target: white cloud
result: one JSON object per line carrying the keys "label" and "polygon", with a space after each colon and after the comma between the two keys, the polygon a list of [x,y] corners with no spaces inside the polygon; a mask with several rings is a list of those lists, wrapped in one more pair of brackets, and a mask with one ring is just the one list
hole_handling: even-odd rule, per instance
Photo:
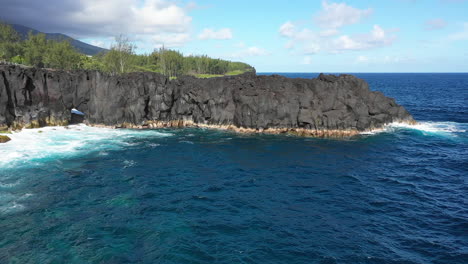
{"label": "white cloud", "polygon": [[312,63],[312,59],[311,56],[305,56],[303,59],[302,64],[306,65],[310,65]]}
{"label": "white cloud", "polygon": [[187,15],[185,9],[172,2],[164,0],[144,0],[143,2],[136,0],[115,0],[111,1],[105,0],[80,0],[82,9],[68,11],[69,23],[82,27],[89,26],[87,30],[89,34],[109,35],[115,35],[119,33],[149,35],[164,32],[178,33],[188,31],[192,18]]}
{"label": "white cloud", "polygon": [[356,58],[356,62],[361,63],[365,63],[369,62],[369,58],[366,56],[361,55]]}
{"label": "white cloud", "polygon": [[295,46],[295,42],[292,40],[288,41],[285,45],[285,48],[288,49],[293,49]]}
{"label": "white cloud", "polygon": [[463,23],[463,29],[460,31],[456,33],[452,34],[447,38],[451,41],[453,41],[468,40],[468,22],[464,22],[466,23]]}
{"label": "white cloud", "polygon": [[287,21],[280,29],[280,34],[288,39],[285,48],[290,49],[296,49],[301,53],[307,55],[318,53],[322,51],[332,53],[340,53],[346,51],[363,50],[367,50],[385,46],[391,45],[396,38],[396,35],[391,34],[392,30],[386,30],[378,25],[374,25],[370,33],[350,35],[343,35],[335,37],[339,32],[335,29],[330,29],[317,33],[305,28],[299,31],[293,23]]}
{"label": "white cloud", "polygon": [[322,31],[318,34],[322,37],[327,37],[334,36],[340,33],[339,32],[337,29],[327,29]]}
{"label": "white cloud", "polygon": [[241,58],[259,56],[263,56],[271,54],[266,50],[262,48],[254,46],[253,46],[241,50],[237,52],[232,54],[230,57],[235,58]]}
{"label": "white cloud", "polygon": [[356,41],[347,35],[343,35],[334,41],[335,47],[334,49],[337,50],[341,51],[342,50],[357,50],[364,49],[364,45],[362,42]]}
{"label": "white cloud", "polygon": [[217,31],[213,29],[207,28],[206,28],[199,34],[198,38],[202,40],[213,39],[222,40],[233,39],[232,30],[228,28],[224,28],[220,29]]}
{"label": "white cloud", "polygon": [[330,3],[327,1],[322,1],[322,7],[323,9],[315,18],[316,23],[322,28],[337,29],[347,25],[355,24],[372,14],[373,10],[369,8],[370,9],[359,9],[349,6],[344,3]]}
{"label": "white cloud", "polygon": [[[21,0],[3,2],[0,11],[0,17],[10,22],[32,27],[44,32],[59,32],[81,39],[105,38],[117,36],[123,34],[133,39],[138,38],[140,42],[149,41],[137,45],[142,46],[149,45],[153,39],[168,38],[176,34],[189,34],[192,23],[192,18],[188,13],[193,6],[189,4],[185,6],[178,1],[164,0],[48,0],[46,5],[43,1]],[[173,43],[182,41],[190,39],[175,35],[178,39]]]}
{"label": "white cloud", "polygon": [[306,28],[300,31],[294,36],[296,40],[303,41],[314,40],[318,37],[316,33]]}
{"label": "white cloud", "polygon": [[374,25],[372,31],[368,34],[362,34],[351,36],[343,35],[336,39],[332,43],[332,50],[336,52],[340,52],[348,50],[367,50],[385,46],[392,44],[396,37],[393,35],[389,35],[384,29],[377,25]]}
{"label": "white cloud", "polygon": [[239,42],[235,44],[234,47],[239,48],[245,48],[246,46],[247,45],[243,42]]}
{"label": "white cloud", "polygon": [[397,55],[389,55],[374,57],[370,57],[363,55],[357,56],[355,62],[359,64],[379,64],[377,65],[386,64],[393,64],[406,63],[410,63],[414,61],[412,57],[408,55],[399,54]]}
{"label": "white cloud", "polygon": [[340,30],[343,26],[354,24],[371,15],[373,11],[372,9],[359,9],[348,5],[344,3],[334,3],[327,1],[322,1],[322,10],[315,16],[314,21],[322,30],[314,31],[306,27],[300,28],[294,22],[288,21],[281,25],[278,31],[280,35],[288,40],[284,47],[305,55],[309,55],[321,52],[336,53],[340,53],[345,51],[364,50],[372,49],[384,46],[391,45],[396,37],[393,35],[391,30],[385,30],[378,25],[374,25],[371,32],[362,34],[340,34]]}
{"label": "white cloud", "polygon": [[444,28],[447,26],[447,22],[445,20],[439,18],[435,19],[427,20],[424,25],[424,26],[426,30],[435,30]]}
{"label": "white cloud", "polygon": [[305,28],[300,31],[298,31],[293,23],[288,21],[281,26],[279,30],[280,35],[290,40],[285,44],[285,49],[292,49],[296,47],[298,43],[304,44],[303,49],[305,53],[312,54],[317,52],[320,48],[317,42],[317,34],[306,28]]}
{"label": "white cloud", "polygon": [[160,47],[164,46],[170,48],[183,46],[186,42],[190,41],[190,35],[186,33],[167,33],[165,34],[157,34],[152,36],[151,39],[151,43],[153,43],[156,47]]}
{"label": "white cloud", "polygon": [[92,40],[90,43],[91,45],[103,48],[108,48],[108,44],[107,46],[104,41],[98,40]]}
{"label": "white cloud", "polygon": [[288,21],[287,22],[280,26],[279,32],[282,36],[287,37],[293,37],[295,33],[295,26],[292,22]]}
{"label": "white cloud", "polygon": [[411,62],[413,59],[407,56],[404,57],[400,56],[388,56],[388,55],[383,58],[383,63],[387,64],[391,64],[405,62]]}
{"label": "white cloud", "polygon": [[194,2],[190,2],[186,5],[186,9],[189,10],[193,10],[199,8],[201,8]]}
{"label": "white cloud", "polygon": [[304,54],[315,54],[319,52],[320,50],[320,45],[317,43],[313,42],[309,42],[309,43],[304,44],[303,49],[304,50],[302,50]]}

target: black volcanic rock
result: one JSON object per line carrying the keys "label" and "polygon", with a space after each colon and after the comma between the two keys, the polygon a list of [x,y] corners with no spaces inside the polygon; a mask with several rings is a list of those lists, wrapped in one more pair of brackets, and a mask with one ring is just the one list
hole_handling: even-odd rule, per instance
{"label": "black volcanic rock", "polygon": [[0,65],[0,126],[16,128],[68,124],[71,120],[71,109],[75,108],[86,114],[85,122],[94,125],[104,125],[120,127],[148,127],[198,125],[231,128],[242,128],[247,131],[303,131],[299,134],[322,135],[339,135],[341,131],[346,131],[350,136],[356,132],[379,128],[386,124],[396,121],[414,122],[410,114],[392,98],[385,97],[382,93],[370,91],[365,81],[350,75],[333,76],[320,74],[317,79],[292,79],[279,76],[257,76],[251,73],[236,76],[202,79],[186,76],[170,81],[163,75],[151,73],[132,73],[120,76],[113,76],[93,71],[81,71],[69,72],[4,65]]}

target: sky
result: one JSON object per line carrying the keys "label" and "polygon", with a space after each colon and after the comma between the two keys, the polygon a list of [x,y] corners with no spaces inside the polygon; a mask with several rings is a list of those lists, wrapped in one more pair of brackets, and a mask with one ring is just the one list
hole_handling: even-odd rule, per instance
{"label": "sky", "polygon": [[288,1],[236,0],[52,0],[45,1],[28,0],[0,0],[0,20],[28,26],[47,33],[63,33],[94,45],[109,48],[115,36],[125,34],[137,45],[137,53],[149,53],[162,46],[178,50],[187,55],[201,55],[249,63],[260,72],[468,72],[468,0],[301,0]]}

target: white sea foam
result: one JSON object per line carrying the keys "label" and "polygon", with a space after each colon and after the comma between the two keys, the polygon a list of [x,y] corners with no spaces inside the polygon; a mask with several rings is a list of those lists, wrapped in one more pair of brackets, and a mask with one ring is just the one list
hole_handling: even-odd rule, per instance
{"label": "white sea foam", "polygon": [[12,194],[8,192],[6,192],[0,191],[0,215],[8,213],[21,211],[25,209],[24,205],[18,202],[26,200],[27,198],[31,196],[31,194],[20,195],[20,196]]}
{"label": "white sea foam", "polygon": [[124,168],[128,168],[133,167],[137,164],[134,160],[124,160],[123,162]]}
{"label": "white sea foam", "polygon": [[0,214],[6,214],[15,212],[22,211],[25,209],[25,206],[14,201],[13,202],[5,204],[0,205]]}
{"label": "white sea foam", "polygon": [[0,189],[5,188],[3,189],[8,188],[12,188],[18,186],[20,184],[20,180],[17,180],[13,182],[9,183],[5,183],[1,181],[1,178],[0,181]]}
{"label": "white sea foam", "polygon": [[46,159],[52,159],[56,160],[65,157],[69,157],[84,152],[96,152],[106,153],[110,150],[118,149],[135,145],[129,141],[135,138],[144,137],[166,137],[172,135],[169,133],[164,133],[153,130],[142,131],[113,129],[89,127],[84,125],[76,125],[67,127],[46,127],[38,129],[25,129],[20,132],[16,132],[8,135],[12,140],[6,143],[0,145],[0,172],[2,168],[12,168],[23,165],[32,165],[39,161]]}
{"label": "white sea foam", "polygon": [[387,127],[391,129],[394,128],[398,128],[418,130],[427,133],[441,133],[446,134],[461,133],[465,133],[468,128],[468,124],[463,123],[449,122],[419,122],[419,123],[412,125],[404,123],[392,123]]}
{"label": "white sea foam", "polygon": [[395,132],[399,130],[416,130],[420,131],[425,135],[432,135],[436,134],[452,136],[456,136],[457,133],[466,133],[468,130],[468,124],[464,123],[450,122],[433,122],[429,121],[427,122],[419,122],[416,124],[412,124],[396,122],[390,124],[386,126],[382,129],[370,131],[363,132],[360,134],[367,135],[373,135],[378,133],[387,132]]}

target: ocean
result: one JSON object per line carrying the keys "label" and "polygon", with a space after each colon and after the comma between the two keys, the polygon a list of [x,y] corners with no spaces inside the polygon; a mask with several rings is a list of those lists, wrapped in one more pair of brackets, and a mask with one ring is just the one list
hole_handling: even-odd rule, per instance
{"label": "ocean", "polygon": [[[282,135],[246,135],[208,129],[115,130],[79,126],[32,129],[10,135],[13,140],[0,146],[0,263],[307,263],[331,264],[336,263],[422,263],[468,264],[468,73],[429,74],[360,73],[355,75],[368,81],[372,89],[394,98],[410,112],[420,124],[412,126],[393,124],[381,132],[364,134],[344,140],[307,138]],[[288,77],[314,78],[318,74],[282,73]]]}

